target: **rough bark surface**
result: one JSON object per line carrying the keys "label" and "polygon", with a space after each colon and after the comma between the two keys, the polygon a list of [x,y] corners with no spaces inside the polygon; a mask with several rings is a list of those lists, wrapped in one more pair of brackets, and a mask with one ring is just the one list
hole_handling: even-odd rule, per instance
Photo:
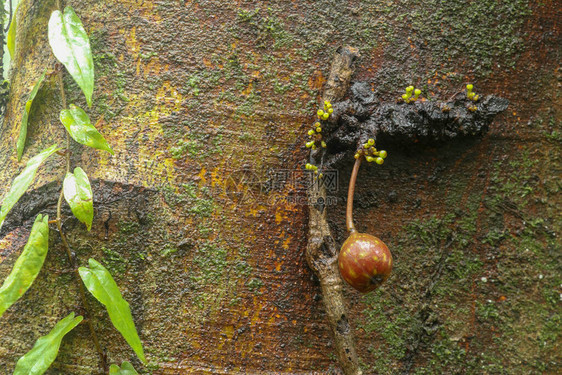
{"label": "rough bark surface", "polygon": [[[93,256],[111,270],[130,305],[150,364],[143,368],[93,298],[94,322],[112,364],[129,359],[144,374],[308,374],[338,371],[337,351],[318,284],[305,259],[309,219],[305,190],[298,186],[307,154],[304,137],[317,109],[335,49],[342,45],[358,46],[361,56],[354,80],[367,82],[378,101],[391,102],[410,84],[422,89],[424,97],[445,99],[472,81],[477,93],[498,95],[511,101],[507,112],[496,118],[483,138],[431,144],[378,144],[390,154],[382,167],[361,169],[356,190],[354,215],[358,231],[376,234],[389,246],[394,258],[394,274],[377,292],[363,296],[344,286],[343,293],[349,307],[348,324],[355,335],[361,370],[366,374],[556,374],[561,370],[560,169],[560,10],[555,1],[458,1],[354,0],[344,3],[325,0],[311,2],[83,0],[64,2],[74,7],[91,37],[96,70],[94,103],[89,115],[117,153],[112,156],[72,144],[72,166],[82,166],[93,182],[96,209],[92,232],[87,232],[64,208],[64,228],[82,266]],[[48,81],[34,101],[23,162],[17,164],[15,146],[25,99],[45,66],[54,64],[47,41],[46,26],[55,1],[23,0],[18,14],[17,47],[11,75],[12,87],[0,133],[0,197],[27,160],[45,147],[64,141],[64,130],[58,121],[60,102],[55,81]],[[79,305],[68,262],[53,225],[49,254],[42,272],[26,295],[0,318],[0,373],[11,373],[18,358],[31,348],[36,339]],[[36,214],[53,214],[64,168],[63,158],[53,158],[41,170],[35,183],[10,215],[0,234],[0,280],[7,275],[22,249]],[[67,336],[49,374],[91,374],[97,367],[97,356],[83,323]],[[335,249],[345,238],[345,192],[353,162],[340,161],[339,191],[327,195],[333,202],[328,219]],[[66,76],[68,102],[86,108],[82,93]]]}

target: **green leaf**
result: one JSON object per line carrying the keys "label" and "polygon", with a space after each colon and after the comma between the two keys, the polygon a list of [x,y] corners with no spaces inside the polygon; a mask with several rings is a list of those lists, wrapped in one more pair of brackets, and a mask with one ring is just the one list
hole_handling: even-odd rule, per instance
{"label": "green leaf", "polygon": [[26,166],[22,172],[15,178],[10,189],[5,197],[0,210],[0,230],[1,228],[6,216],[30,185],[33,181],[38,167],[50,156],[58,150],[55,145],[53,145],[32,158],[28,161]]}
{"label": "green leaf", "polygon": [[17,12],[19,8],[19,3],[12,15],[12,17],[9,29],[7,35],[7,48],[12,59],[14,58],[15,53],[16,31],[17,26],[16,17]]}
{"label": "green leaf", "polygon": [[48,369],[55,359],[58,353],[63,337],[74,328],[83,320],[82,316],[75,317],[73,312],[66,317],[58,322],[52,330],[46,335],[39,338],[31,350],[18,360],[16,367],[14,371],[13,375],[41,375]]}
{"label": "green leaf", "polygon": [[88,104],[91,108],[94,83],[94,66],[90,47],[89,38],[79,18],[74,11],[72,7],[66,6],[63,13],[59,10],[52,11],[48,26],[49,43],[55,56],[66,68],[84,93]]}
{"label": "green leaf", "polygon": [[32,105],[33,101],[39,90],[45,78],[47,70],[45,70],[39,79],[34,86],[31,92],[25,105],[24,110],[22,117],[19,136],[17,143],[17,153],[18,161],[20,161],[23,154],[27,133],[28,118]]}
{"label": "green leaf", "polygon": [[119,368],[119,366],[112,364],[110,367],[109,375],[138,375],[138,373],[134,368],[129,362],[123,362],[121,366],[121,368]]}
{"label": "green leaf", "polygon": [[24,294],[32,284],[42,268],[48,249],[48,239],[49,235],[48,220],[48,216],[38,215],[31,230],[28,240],[21,254],[16,261],[12,270],[0,288],[0,316]]}
{"label": "green leaf", "polygon": [[80,267],[79,270],[80,275],[86,287],[95,298],[106,307],[110,318],[114,326],[123,336],[127,342],[135,352],[141,361],[146,362],[141,342],[135,327],[129,305],[123,298],[116,283],[107,269],[95,260],[90,258],[89,263],[90,268]]}
{"label": "green leaf", "polygon": [[90,184],[86,173],[79,167],[74,169],[74,174],[70,173],[67,173],[63,185],[64,196],[74,215],[79,221],[84,223],[87,227],[88,232],[91,228],[93,219],[93,196]]}
{"label": "green leaf", "polygon": [[89,118],[85,111],[78,107],[71,104],[69,108],[61,111],[60,116],[60,120],[74,140],[79,143],[96,149],[108,151],[113,155],[113,151],[104,138],[91,123]]}

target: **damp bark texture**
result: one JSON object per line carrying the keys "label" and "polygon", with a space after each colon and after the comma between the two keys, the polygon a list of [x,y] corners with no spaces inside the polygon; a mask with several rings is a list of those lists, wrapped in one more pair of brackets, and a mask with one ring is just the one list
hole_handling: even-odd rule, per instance
{"label": "damp bark texture", "polygon": [[[130,361],[142,375],[219,374],[323,374],[340,367],[334,337],[320,293],[321,288],[306,260],[310,215],[323,215],[302,202],[308,187],[298,185],[309,150],[303,145],[327,82],[336,48],[348,44],[360,49],[351,86],[343,98],[331,101],[341,118],[326,125],[327,150],[323,163],[341,173],[338,191],[328,190],[329,216],[316,229],[333,237],[318,237],[318,250],[333,254],[346,237],[345,203],[354,152],[373,122],[379,130],[376,148],[389,151],[384,165],[362,164],[357,181],[353,214],[357,231],[375,234],[390,247],[395,263],[390,279],[374,292],[363,296],[345,285],[341,291],[349,312],[336,327],[353,332],[363,374],[560,374],[560,254],[560,177],[561,92],[559,2],[550,0],[408,1],[404,0],[294,1],[219,1],[65,0],[76,11],[90,37],[95,69],[93,104],[89,109],[80,90],[65,74],[66,100],[83,108],[116,153],[112,156],[71,142],[71,169],[79,166],[88,174],[94,191],[95,219],[89,233],[63,202],[63,229],[81,267],[92,257],[109,269],[130,306],[149,364],[144,367],[112,325],[103,306],[91,297],[92,320],[110,365]],[[61,99],[55,80],[47,78],[32,104],[23,159],[18,163],[15,148],[27,97],[45,68],[55,67],[46,32],[55,0],[21,0],[17,16],[16,48],[9,75],[10,89],[0,130],[0,200],[28,159],[47,147],[65,142],[65,130],[59,121]],[[0,319],[0,374],[11,374],[17,362],[60,318],[81,310],[72,270],[54,225],[44,268],[26,294]],[[55,215],[65,159],[54,155],[38,171],[35,182],[8,216],[0,233],[0,281],[10,273],[37,214]],[[397,103],[407,86],[414,85],[430,103],[458,101],[460,122],[469,125],[478,112],[465,111],[462,95],[453,96],[470,82],[483,101],[488,94],[509,99],[509,108],[489,121],[474,121],[489,128],[475,135],[450,132],[463,129],[421,103]],[[80,324],[64,338],[57,358],[46,375],[91,375],[97,370],[98,356],[85,324]]]}
{"label": "damp bark texture", "polygon": [[[317,178],[308,190],[309,204],[309,226],[308,243],[306,251],[307,262],[318,278],[322,289],[322,297],[327,316],[334,338],[339,363],[345,375],[357,375],[362,374],[355,346],[353,331],[350,326],[349,315],[342,292],[343,282],[340,276],[337,261],[339,252],[338,247],[330,231],[328,220],[328,212],[326,188]],[[357,49],[350,47],[342,47],[337,50],[333,60],[323,96],[323,100],[334,102],[342,99],[347,92],[354,72],[355,61],[359,56]],[[320,159],[323,149],[311,151],[311,159]]]}

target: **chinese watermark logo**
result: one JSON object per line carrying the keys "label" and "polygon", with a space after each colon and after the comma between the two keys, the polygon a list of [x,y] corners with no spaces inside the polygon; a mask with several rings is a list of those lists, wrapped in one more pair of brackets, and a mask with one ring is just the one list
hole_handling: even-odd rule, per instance
{"label": "chinese watermark logo", "polygon": [[266,203],[272,205],[285,203],[296,205],[306,205],[317,202],[309,202],[307,191],[313,187],[317,188],[324,187],[327,193],[325,205],[335,205],[337,202],[337,195],[339,184],[339,174],[337,170],[322,170],[323,177],[319,179],[317,174],[303,170],[281,169],[272,169],[262,178],[255,172],[248,168],[239,170],[233,172],[227,177],[225,185],[226,193],[229,199],[238,205],[257,203]]}

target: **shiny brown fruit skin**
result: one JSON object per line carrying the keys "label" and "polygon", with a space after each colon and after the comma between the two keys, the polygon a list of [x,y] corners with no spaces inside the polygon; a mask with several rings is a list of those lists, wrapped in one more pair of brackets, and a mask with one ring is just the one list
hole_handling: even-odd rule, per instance
{"label": "shiny brown fruit skin", "polygon": [[390,275],[392,268],[392,256],[387,246],[377,237],[364,233],[352,232],[342,246],[338,259],[338,264],[341,275],[346,282],[354,288],[362,293],[366,293],[375,289],[381,285]]}

